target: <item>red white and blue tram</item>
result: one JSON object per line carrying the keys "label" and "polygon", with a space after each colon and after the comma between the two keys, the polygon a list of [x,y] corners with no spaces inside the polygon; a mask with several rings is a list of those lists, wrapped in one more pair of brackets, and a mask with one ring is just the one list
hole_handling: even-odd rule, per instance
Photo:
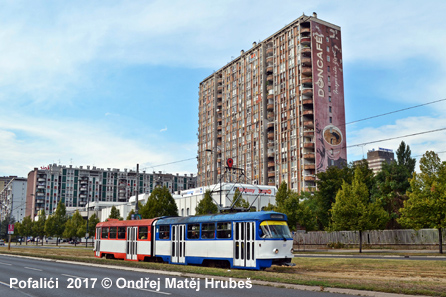
{"label": "red white and blue tram", "polygon": [[221,214],[187,217],[165,217],[161,218],[126,221],[121,221],[114,219],[96,225],[95,248],[95,257],[102,257],[138,261],[161,261],[173,264],[217,266],[244,269],[263,269],[275,264],[290,264],[292,257],[293,240],[286,222],[287,218],[285,214],[274,212],[246,212],[242,213]]}

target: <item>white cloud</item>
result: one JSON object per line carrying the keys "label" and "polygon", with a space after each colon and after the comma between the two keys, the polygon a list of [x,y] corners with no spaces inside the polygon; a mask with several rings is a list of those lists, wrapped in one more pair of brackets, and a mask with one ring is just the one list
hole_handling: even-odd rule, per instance
{"label": "white cloud", "polygon": [[[388,139],[440,129],[446,128],[446,120],[443,116],[437,118],[425,116],[419,117],[411,117],[397,120],[394,125],[387,125],[374,128],[370,127],[349,132],[347,139],[349,146],[366,143],[373,141]],[[428,150],[439,152],[445,150],[446,144],[446,130],[436,132],[428,133],[411,136],[370,144],[348,148],[349,162],[361,159],[364,155],[366,159],[368,150],[377,149],[378,147],[396,150],[401,142],[403,141],[410,146],[412,152],[412,156],[423,155]],[[444,156],[440,156],[441,160],[446,160]]]}
{"label": "white cloud", "polygon": [[167,131],[167,127],[166,127],[162,129],[161,128],[160,132],[164,132]]}
{"label": "white cloud", "polygon": [[[62,122],[46,119],[22,116],[20,122],[14,120],[16,115],[8,115],[0,117],[0,141],[1,145],[0,152],[0,175],[7,175],[12,174],[24,176],[35,167],[60,162],[65,165],[70,164],[70,160],[79,165],[94,165],[101,168],[134,168],[137,163],[156,164],[162,164],[189,157],[191,152],[180,148],[178,144],[167,143],[162,138],[150,142],[145,139],[137,140],[121,136],[110,129],[105,125],[93,122],[86,123],[81,120],[67,120]],[[195,167],[179,163],[168,168],[177,172],[188,172],[187,168]],[[162,147],[169,147],[169,150],[163,150]],[[149,139],[156,139],[154,136]]]}

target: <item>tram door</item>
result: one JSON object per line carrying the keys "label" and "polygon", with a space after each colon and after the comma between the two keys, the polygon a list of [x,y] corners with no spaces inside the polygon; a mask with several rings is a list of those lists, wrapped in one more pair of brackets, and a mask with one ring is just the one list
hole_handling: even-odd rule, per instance
{"label": "tram door", "polygon": [[256,265],[255,252],[254,248],[255,240],[255,222],[234,222],[233,225],[234,235],[233,233],[234,249],[234,266],[247,267],[255,267]]}
{"label": "tram door", "polygon": [[171,258],[172,263],[185,263],[185,231],[186,229],[184,224],[182,225],[173,225],[172,227]]}
{"label": "tram door", "polygon": [[131,260],[137,260],[137,235],[138,227],[127,227],[127,231],[126,250],[126,259]]}
{"label": "tram door", "polygon": [[96,230],[94,246],[95,255],[98,257],[100,256],[100,243],[101,229],[99,226]]}

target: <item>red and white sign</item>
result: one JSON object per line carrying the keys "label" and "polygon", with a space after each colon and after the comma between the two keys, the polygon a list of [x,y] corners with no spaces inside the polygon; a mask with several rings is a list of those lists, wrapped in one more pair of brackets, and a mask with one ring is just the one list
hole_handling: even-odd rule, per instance
{"label": "red and white sign", "polygon": [[8,224],[8,234],[12,234],[10,235],[14,234],[14,225],[12,224]]}

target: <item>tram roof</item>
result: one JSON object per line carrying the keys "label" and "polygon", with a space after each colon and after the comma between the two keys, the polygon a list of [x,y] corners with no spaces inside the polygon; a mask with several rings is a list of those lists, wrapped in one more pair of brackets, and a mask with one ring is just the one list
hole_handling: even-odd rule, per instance
{"label": "tram roof", "polygon": [[156,224],[179,224],[192,223],[215,222],[235,221],[252,220],[261,220],[259,221],[268,220],[287,220],[287,216],[284,214],[272,211],[262,211],[258,212],[244,212],[224,214],[217,214],[196,216],[184,217],[170,217],[160,218]]}

